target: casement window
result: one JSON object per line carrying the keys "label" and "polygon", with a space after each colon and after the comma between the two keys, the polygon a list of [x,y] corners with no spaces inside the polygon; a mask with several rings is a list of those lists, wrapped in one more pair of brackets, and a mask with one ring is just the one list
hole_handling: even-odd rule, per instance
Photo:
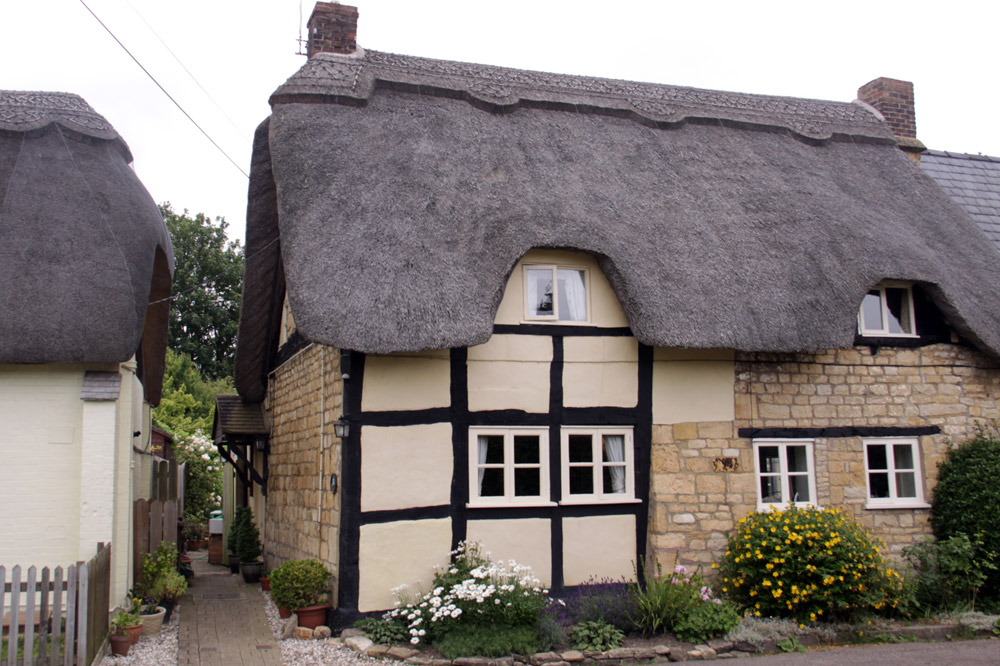
{"label": "casement window", "polygon": [[863,439],[866,475],[867,495],[867,508],[923,508],[930,506],[924,501],[922,478],[917,439]]}
{"label": "casement window", "polygon": [[866,294],[862,302],[858,317],[859,333],[863,336],[888,337],[917,337],[915,323],[912,290],[909,285],[898,283],[884,283],[874,288]]}
{"label": "casement window", "polygon": [[469,430],[469,470],[470,506],[480,507],[526,505],[536,506],[550,503],[549,482],[549,453],[548,430],[544,428],[488,428],[476,427]]}
{"label": "casement window", "polygon": [[560,454],[562,478],[562,504],[584,504],[629,502],[635,499],[634,480],[633,437],[631,428],[564,427],[561,432],[561,447]]}
{"label": "casement window", "polygon": [[813,439],[783,439],[781,440],[754,440],[753,446],[758,492],[758,510],[772,508],[783,509],[788,507],[791,503],[816,505],[815,468],[813,456]]}
{"label": "casement window", "polygon": [[589,322],[589,278],[587,268],[534,264],[524,265],[525,303],[525,319],[537,321],[568,322]]}

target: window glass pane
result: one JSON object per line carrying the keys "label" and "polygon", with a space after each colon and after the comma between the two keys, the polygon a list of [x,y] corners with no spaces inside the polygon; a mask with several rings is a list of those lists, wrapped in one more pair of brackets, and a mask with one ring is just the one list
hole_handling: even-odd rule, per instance
{"label": "window glass pane", "polygon": [[800,503],[812,502],[809,492],[808,475],[789,475],[789,481],[791,496],[788,501]]}
{"label": "window glass pane", "polygon": [[603,445],[602,450],[604,462],[619,463],[624,462],[625,458],[625,449],[624,447],[625,439],[623,435],[605,435],[603,438]]}
{"label": "window glass pane", "polygon": [[606,494],[623,494],[625,491],[625,473],[626,471],[624,466],[605,466],[603,469],[603,492]]}
{"label": "window glass pane", "polygon": [[881,472],[869,474],[869,480],[870,494],[871,498],[886,498],[890,497],[889,488],[889,473]]}
{"label": "window glass pane", "polygon": [[593,468],[589,467],[573,467],[569,469],[569,494],[594,494]]}
{"label": "window glass pane", "polygon": [[558,319],[566,321],[587,321],[587,302],[584,271],[572,269],[557,269],[559,288]]}
{"label": "window glass pane", "polygon": [[479,445],[479,460],[480,464],[502,464],[504,460],[504,439],[503,435],[480,435],[478,439]]}
{"label": "window glass pane", "polygon": [[911,445],[906,444],[898,445],[893,445],[894,465],[897,470],[910,470],[914,469],[913,452]]}
{"label": "window glass pane", "polygon": [[881,295],[879,290],[874,290],[867,293],[862,302],[861,311],[861,320],[862,330],[882,330],[881,309]]}
{"label": "window glass pane", "polygon": [[760,477],[762,503],[778,503],[782,501],[780,483],[780,477],[774,476]]}
{"label": "window glass pane", "polygon": [[504,470],[501,468],[486,468],[480,470],[481,477],[480,488],[480,497],[502,497],[504,494]]}
{"label": "window glass pane", "polygon": [[888,469],[887,462],[886,445],[867,445],[868,466],[869,470],[884,470]]}
{"label": "window glass pane", "polygon": [[762,446],[758,448],[759,466],[759,472],[764,473],[776,473],[781,471],[780,465],[779,450],[777,446]]}
{"label": "window glass pane", "polygon": [[786,451],[787,457],[788,472],[804,472],[808,471],[807,451],[805,446],[788,446]]}
{"label": "window glass pane", "polygon": [[530,316],[550,316],[554,314],[553,305],[553,288],[552,279],[553,271],[549,269],[529,269],[527,273],[528,285],[528,308]]}
{"label": "window glass pane", "polygon": [[540,496],[540,470],[537,468],[516,468],[514,471],[514,492],[515,496]]}
{"label": "window glass pane", "polygon": [[889,332],[899,334],[908,334],[912,333],[911,314],[909,308],[909,304],[908,289],[887,287],[885,290],[888,315]]}
{"label": "window glass pane", "polygon": [[536,435],[515,435],[514,440],[514,462],[517,464],[539,464],[539,437]]}
{"label": "window glass pane", "polygon": [[896,480],[896,486],[897,496],[901,498],[916,498],[916,493],[915,474],[912,472],[897,472],[895,476]]}
{"label": "window glass pane", "polygon": [[569,462],[593,462],[593,449],[592,436],[583,434],[573,434],[569,436]]}

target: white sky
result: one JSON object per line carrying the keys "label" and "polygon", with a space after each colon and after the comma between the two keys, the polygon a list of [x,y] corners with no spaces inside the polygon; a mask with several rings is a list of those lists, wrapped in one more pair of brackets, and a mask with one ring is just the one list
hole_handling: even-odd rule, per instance
{"label": "white sky", "polygon": [[[929,148],[1000,156],[1000,138],[995,119],[1000,103],[996,30],[1000,22],[1000,2],[851,1],[741,2],[694,0],[503,0],[355,0],[360,12],[358,41],[365,49],[540,70],[753,93],[852,101],[859,86],[881,75],[915,82],[918,136]],[[132,149],[136,171],[157,202],[170,201],[175,208],[227,217],[231,237],[244,237],[247,179],[169,101],[77,0],[0,0],[0,89],[64,91],[79,94],[112,123]],[[306,60],[297,54],[300,20],[307,20],[315,0],[86,0],[88,5],[244,171],[249,172],[253,128],[269,114],[268,96]],[[222,108],[221,112],[167,51],[162,40]]]}

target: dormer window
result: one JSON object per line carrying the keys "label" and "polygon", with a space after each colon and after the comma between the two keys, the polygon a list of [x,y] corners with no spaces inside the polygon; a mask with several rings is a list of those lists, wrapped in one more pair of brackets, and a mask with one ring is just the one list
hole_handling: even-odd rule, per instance
{"label": "dormer window", "polygon": [[917,337],[915,323],[912,290],[909,284],[893,283],[885,283],[877,286],[867,293],[862,302],[859,314],[859,333],[863,336],[898,337]]}
{"label": "dormer window", "polygon": [[589,321],[588,272],[585,268],[553,265],[535,265],[524,266],[525,300],[525,319],[539,321],[570,322],[585,322]]}

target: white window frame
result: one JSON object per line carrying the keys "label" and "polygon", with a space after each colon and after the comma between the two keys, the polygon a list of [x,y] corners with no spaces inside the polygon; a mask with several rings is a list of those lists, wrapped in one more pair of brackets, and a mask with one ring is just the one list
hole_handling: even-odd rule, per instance
{"label": "white window frame", "polygon": [[[862,442],[862,453],[864,461],[866,493],[867,502],[865,507],[869,509],[892,508],[927,508],[931,506],[924,500],[923,471],[921,460],[921,450],[918,438],[864,438]],[[895,459],[890,448],[896,445],[906,445],[911,447],[914,468],[899,471],[913,472],[916,497],[899,497],[896,485],[896,472]],[[884,472],[888,474],[889,490],[889,498],[872,498],[870,475],[873,472]],[[869,466],[868,446],[886,446],[886,469],[871,470]]]}
{"label": "white window frame", "polygon": [[[879,292],[881,320],[878,328],[870,326],[870,322],[866,322],[863,317],[863,301],[858,312],[858,331],[861,336],[870,337],[918,338],[915,316],[912,285],[904,282],[883,282],[868,290],[863,298],[867,298],[870,293],[875,291]],[[906,290],[911,333],[897,333],[889,331],[889,312],[886,294],[886,288],[901,289]]]}
{"label": "white window frame", "polygon": [[[550,496],[549,469],[549,432],[547,428],[531,427],[483,427],[477,426],[469,428],[469,465],[469,500],[467,506],[472,507],[545,506],[555,505]],[[504,436],[504,458],[502,464],[491,464],[486,467],[501,467],[504,471],[504,496],[480,497],[478,474],[480,467],[478,445],[478,440],[481,435]],[[514,464],[514,439],[515,435],[537,435],[539,439],[539,464]],[[514,469],[529,467],[539,468],[539,496],[514,496]]]}
{"label": "white window frame", "polygon": [[[575,505],[634,503],[638,501],[635,496],[634,450],[633,428],[629,427],[596,427],[566,426],[561,429],[561,439],[560,458],[562,490],[560,504]],[[569,435],[592,435],[592,457],[590,463],[569,463]],[[570,467],[592,467],[594,494],[569,494]],[[624,437],[624,460],[622,464],[607,465],[603,460],[603,438],[607,435],[619,435]],[[625,475],[625,493],[604,493],[603,469],[610,466],[623,467]]]}
{"label": "white window frame", "polygon": [[[545,323],[561,325],[588,325],[592,322],[591,285],[590,270],[584,266],[556,264],[524,264],[522,273],[523,291],[523,311],[524,321],[530,323]],[[558,270],[568,270],[579,271],[583,273],[586,298],[586,317],[582,320],[567,320],[559,318]],[[529,270],[552,270],[553,298],[553,315],[542,315],[532,314],[529,299]]]}
{"label": "white window frame", "polygon": [[[755,473],[755,479],[758,511],[787,509],[791,505],[789,476],[807,476],[810,499],[806,501],[796,501],[796,505],[804,506],[809,505],[819,507],[816,492],[816,474],[813,439],[761,439],[753,441],[753,462]],[[805,446],[806,454],[807,470],[805,474],[789,472],[787,462],[787,450],[788,446]],[[759,451],[760,447],[779,447],[779,454],[780,472],[765,472],[760,469],[759,459]],[[779,502],[764,502],[761,491],[761,481],[762,477],[779,477],[783,501]]]}

